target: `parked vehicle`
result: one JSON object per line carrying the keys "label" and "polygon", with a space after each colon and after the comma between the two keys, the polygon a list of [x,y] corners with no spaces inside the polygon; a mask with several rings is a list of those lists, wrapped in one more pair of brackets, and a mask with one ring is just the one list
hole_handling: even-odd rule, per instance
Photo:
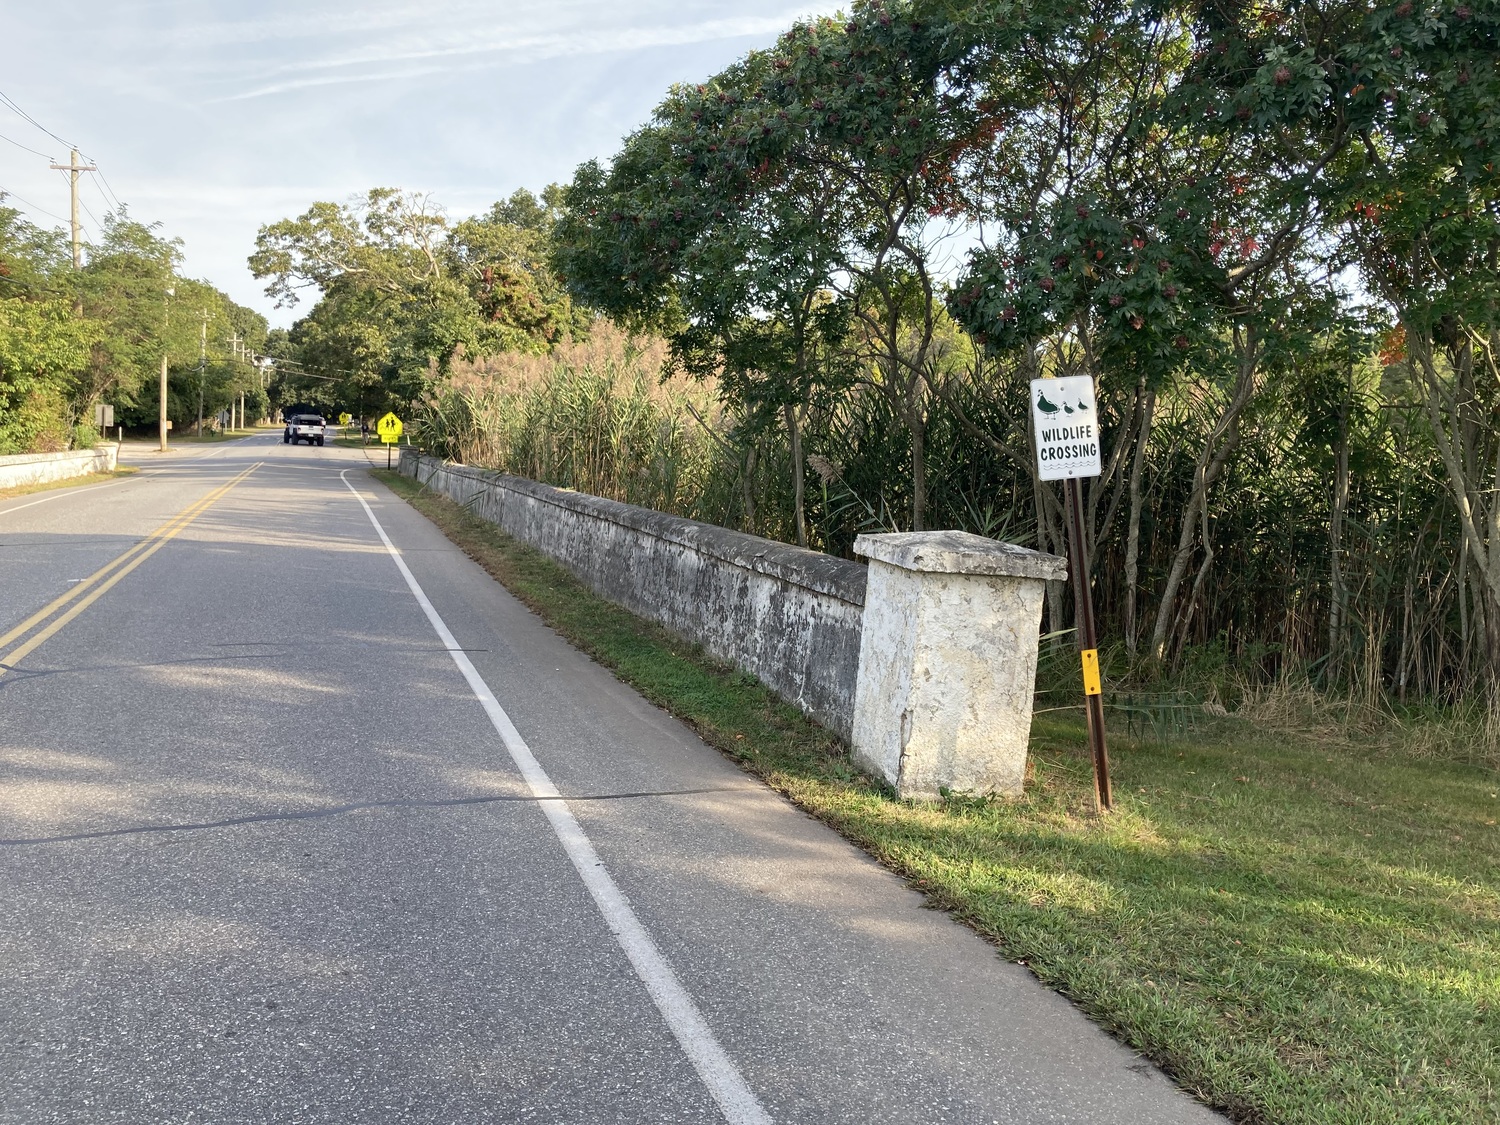
{"label": "parked vehicle", "polygon": [[324,445],[326,430],[326,421],[319,415],[298,415],[290,418],[284,430],[283,443],[296,444],[303,441],[320,446]]}

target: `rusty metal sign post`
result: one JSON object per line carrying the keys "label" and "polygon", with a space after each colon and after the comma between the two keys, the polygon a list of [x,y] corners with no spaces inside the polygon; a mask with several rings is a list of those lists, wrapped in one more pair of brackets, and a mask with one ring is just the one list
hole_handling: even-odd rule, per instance
{"label": "rusty metal sign post", "polygon": [[1063,480],[1069,519],[1069,556],[1077,608],[1078,634],[1089,739],[1093,759],[1096,802],[1100,812],[1111,810],[1112,799],[1096,635],[1080,479],[1101,475],[1100,431],[1092,378],[1087,375],[1031,380],[1031,397],[1039,476],[1044,481]]}

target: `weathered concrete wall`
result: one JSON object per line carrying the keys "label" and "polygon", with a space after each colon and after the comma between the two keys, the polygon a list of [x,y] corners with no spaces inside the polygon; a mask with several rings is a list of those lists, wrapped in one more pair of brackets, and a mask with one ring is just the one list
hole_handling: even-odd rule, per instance
{"label": "weathered concrete wall", "polygon": [[404,447],[399,469],[563,564],[598,593],[698,644],[719,658],[753,674],[774,691],[846,739],[851,736],[867,571],[861,564],[729,530],[493,472],[442,462]]}
{"label": "weathered concrete wall", "polygon": [[91,449],[54,453],[0,456],[0,489],[44,483],[97,473],[114,471],[117,465],[118,443],[100,442]]}

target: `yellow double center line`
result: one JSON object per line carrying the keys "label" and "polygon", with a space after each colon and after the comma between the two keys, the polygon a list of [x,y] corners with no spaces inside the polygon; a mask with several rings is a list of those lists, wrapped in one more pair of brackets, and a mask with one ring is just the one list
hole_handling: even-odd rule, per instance
{"label": "yellow double center line", "polygon": [[[143,563],[264,462],[257,462],[190,506],[147,537],[14,627],[0,637],[0,650],[26,636],[20,644],[0,654],[0,676],[13,669],[16,664],[57,633],[127,575]],[[35,634],[31,631],[46,622]]]}

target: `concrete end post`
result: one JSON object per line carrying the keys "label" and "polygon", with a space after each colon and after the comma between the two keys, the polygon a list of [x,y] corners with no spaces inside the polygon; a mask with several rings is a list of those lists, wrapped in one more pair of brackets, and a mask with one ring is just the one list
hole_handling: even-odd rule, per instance
{"label": "concrete end post", "polygon": [[942,791],[1018,796],[1022,791],[1031,719],[1045,581],[1067,578],[1067,560],[962,531],[859,535],[853,549],[869,561],[852,734],[853,759],[858,766],[888,781],[902,798],[936,799]]}

